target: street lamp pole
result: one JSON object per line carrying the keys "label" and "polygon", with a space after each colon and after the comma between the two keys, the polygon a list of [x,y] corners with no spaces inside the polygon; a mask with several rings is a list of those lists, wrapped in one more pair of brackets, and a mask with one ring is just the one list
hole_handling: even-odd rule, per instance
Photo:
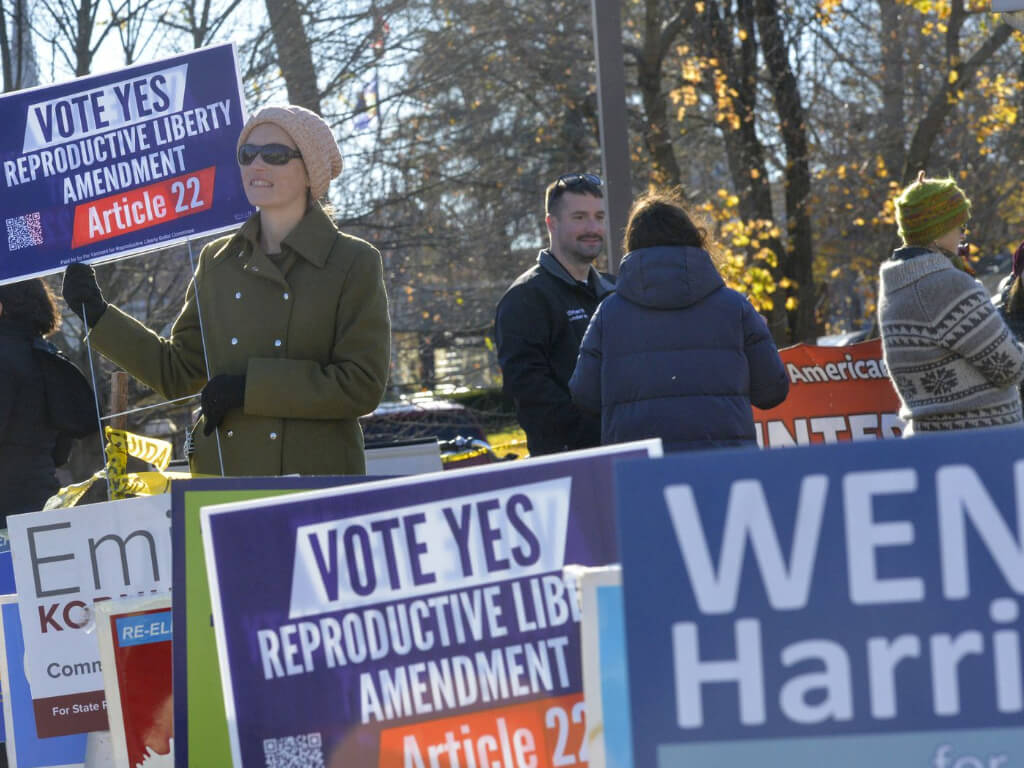
{"label": "street lamp pole", "polygon": [[592,0],[592,7],[597,75],[598,106],[607,220],[608,224],[608,248],[609,272],[616,275],[622,254],[621,245],[632,197],[627,117],[625,98],[625,79],[620,0]]}

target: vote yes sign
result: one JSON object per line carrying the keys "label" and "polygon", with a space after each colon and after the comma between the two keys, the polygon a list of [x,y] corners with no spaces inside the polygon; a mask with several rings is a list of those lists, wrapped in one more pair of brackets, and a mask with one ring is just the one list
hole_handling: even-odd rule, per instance
{"label": "vote yes sign", "polygon": [[4,212],[6,238],[0,237],[0,283],[50,273],[71,262],[106,259],[133,254],[234,227],[251,214],[235,160],[235,146],[243,121],[242,99],[233,46],[221,45],[142,65],[0,97],[4,118],[0,133],[0,207]]}
{"label": "vote yes sign", "polygon": [[617,458],[661,453],[659,441],[647,441],[512,463],[203,508],[203,531],[222,680],[235,767],[280,763],[375,766],[382,768],[454,768],[468,765],[548,768],[586,761],[577,603],[574,583],[563,574],[565,564],[606,565],[618,557],[611,513],[611,465]]}

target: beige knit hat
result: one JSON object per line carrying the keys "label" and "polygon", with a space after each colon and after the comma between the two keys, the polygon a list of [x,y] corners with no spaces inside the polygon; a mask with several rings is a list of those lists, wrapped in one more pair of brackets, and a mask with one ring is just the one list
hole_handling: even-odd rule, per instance
{"label": "beige knit hat", "polygon": [[301,153],[310,181],[310,191],[314,199],[321,199],[325,194],[331,180],[341,174],[343,162],[337,143],[329,126],[319,115],[301,106],[289,105],[263,107],[249,118],[242,130],[237,143],[236,150],[244,144],[254,128],[261,124],[270,123],[278,126],[290,136]]}

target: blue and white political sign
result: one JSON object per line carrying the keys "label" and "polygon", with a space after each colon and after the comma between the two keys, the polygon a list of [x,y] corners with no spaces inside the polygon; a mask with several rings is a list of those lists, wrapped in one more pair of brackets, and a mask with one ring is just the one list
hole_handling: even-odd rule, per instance
{"label": "blue and white political sign", "polygon": [[620,463],[615,474],[624,587],[635,768],[785,766],[789,768],[907,768],[1004,768],[1024,764],[1024,683],[1021,642],[1024,589],[1024,429],[1001,429],[873,443],[811,447],[769,452],[726,451]]}
{"label": "blue and white political sign", "polygon": [[0,596],[0,638],[3,644],[0,666],[3,688],[3,715],[7,740],[6,747],[8,762],[11,768],[80,768],[85,761],[87,736],[83,734],[45,738],[38,737],[36,732],[33,699],[26,676],[24,663],[25,649],[20,618],[15,596]]}
{"label": "blue and white political sign", "polygon": [[209,507],[202,509],[203,535],[233,762],[236,768],[274,764],[423,768],[439,766],[555,766],[586,761],[578,607],[573,580],[562,571],[566,564],[602,565],[617,559],[613,513],[612,466],[618,458],[660,455],[660,441],[653,440],[490,466]]}
{"label": "blue and white political sign", "polygon": [[630,729],[628,677],[626,661],[625,630],[621,572],[621,566],[583,569],[578,579],[581,599],[581,638],[584,694],[587,716],[588,765],[592,768],[632,768],[632,741]]}
{"label": "blue and white political sign", "polygon": [[10,546],[10,539],[6,530],[0,530],[0,595],[12,594],[16,592],[12,556]]}
{"label": "blue and white political sign", "polygon": [[4,95],[0,100],[0,208],[3,212],[5,237],[0,237],[0,283],[55,272],[71,262],[107,260],[153,249],[237,226],[253,212],[244,194],[235,156],[235,145],[243,124],[243,101],[233,45],[220,45],[117,71]]}

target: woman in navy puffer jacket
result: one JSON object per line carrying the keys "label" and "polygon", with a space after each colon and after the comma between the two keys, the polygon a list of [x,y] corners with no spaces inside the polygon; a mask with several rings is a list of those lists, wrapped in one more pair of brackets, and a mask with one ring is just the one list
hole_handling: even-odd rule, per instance
{"label": "woman in navy puffer jacket", "polygon": [[661,436],[666,452],[756,445],[751,404],[766,410],[780,404],[788,394],[789,380],[765,322],[743,295],[727,287],[705,249],[706,233],[693,225],[680,200],[669,193],[651,193],[636,201],[631,210],[624,243],[625,254],[614,293],[599,306],[585,335],[570,386],[574,401],[582,407],[601,414],[603,444]]}

